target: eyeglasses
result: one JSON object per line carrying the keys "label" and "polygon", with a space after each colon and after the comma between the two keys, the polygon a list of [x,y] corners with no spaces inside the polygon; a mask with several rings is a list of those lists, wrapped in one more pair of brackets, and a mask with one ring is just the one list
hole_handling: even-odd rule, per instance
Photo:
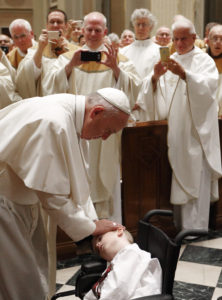
{"label": "eyeglasses", "polygon": [[214,43],[218,42],[222,43],[222,37],[218,37],[216,36],[212,38],[209,39]]}
{"label": "eyeglasses", "polygon": [[142,23],[137,22],[139,23],[135,23],[136,28],[137,27],[141,27],[140,26],[143,28],[151,26],[149,24],[149,23],[140,22]]}

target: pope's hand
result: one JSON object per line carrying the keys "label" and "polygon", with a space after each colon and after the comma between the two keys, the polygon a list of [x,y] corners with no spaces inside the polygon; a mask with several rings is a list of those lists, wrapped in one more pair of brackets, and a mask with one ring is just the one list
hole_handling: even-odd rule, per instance
{"label": "pope's hand", "polygon": [[96,229],[95,230],[92,234],[94,236],[103,234],[107,232],[117,230],[118,228],[122,228],[124,229],[126,228],[122,225],[112,221],[106,219],[102,219],[100,220],[96,220],[94,221],[96,225]]}

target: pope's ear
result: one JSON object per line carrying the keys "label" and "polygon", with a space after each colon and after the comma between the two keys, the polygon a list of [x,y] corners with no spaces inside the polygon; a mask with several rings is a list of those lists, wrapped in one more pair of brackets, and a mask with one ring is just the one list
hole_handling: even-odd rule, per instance
{"label": "pope's ear", "polygon": [[105,110],[104,106],[100,105],[98,105],[93,107],[92,106],[90,113],[90,117],[93,119],[100,114]]}

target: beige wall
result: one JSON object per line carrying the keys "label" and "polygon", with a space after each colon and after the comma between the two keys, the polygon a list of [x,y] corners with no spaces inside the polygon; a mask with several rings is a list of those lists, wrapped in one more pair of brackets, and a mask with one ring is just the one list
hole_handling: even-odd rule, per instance
{"label": "beige wall", "polygon": [[[198,34],[202,37],[203,31],[204,7],[204,0],[126,0],[110,0],[110,31],[115,32],[120,35],[125,28],[133,29],[130,23],[130,17],[134,9],[143,7],[149,9],[156,17],[158,21],[157,27],[152,31],[154,35],[156,28],[163,25],[170,27],[172,23],[173,16],[177,14],[182,14],[194,23]],[[41,31],[41,29],[45,27],[47,10],[51,7],[57,7],[66,11],[69,18],[82,19],[84,15],[94,10],[101,11],[106,4],[106,11],[109,1],[107,0],[32,0],[0,0],[0,27],[7,27],[14,18],[26,18],[32,25],[37,38]]]}
{"label": "beige wall", "polygon": [[23,18],[27,20],[32,24],[33,20],[32,7],[32,1],[26,0],[15,0],[17,1],[11,0],[0,0],[0,28],[5,27],[9,27],[9,25],[14,19],[19,18]]}

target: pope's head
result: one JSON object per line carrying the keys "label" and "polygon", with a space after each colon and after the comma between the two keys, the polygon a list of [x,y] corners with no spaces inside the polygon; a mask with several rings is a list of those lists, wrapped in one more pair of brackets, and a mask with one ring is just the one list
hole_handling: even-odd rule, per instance
{"label": "pope's head", "polygon": [[87,96],[86,95],[85,113],[83,125],[81,134],[81,138],[88,139],[88,140],[92,139],[101,138],[105,140],[113,133],[117,132],[126,126],[130,113],[129,101],[126,95],[121,91],[117,89],[111,88],[104,88]]}

